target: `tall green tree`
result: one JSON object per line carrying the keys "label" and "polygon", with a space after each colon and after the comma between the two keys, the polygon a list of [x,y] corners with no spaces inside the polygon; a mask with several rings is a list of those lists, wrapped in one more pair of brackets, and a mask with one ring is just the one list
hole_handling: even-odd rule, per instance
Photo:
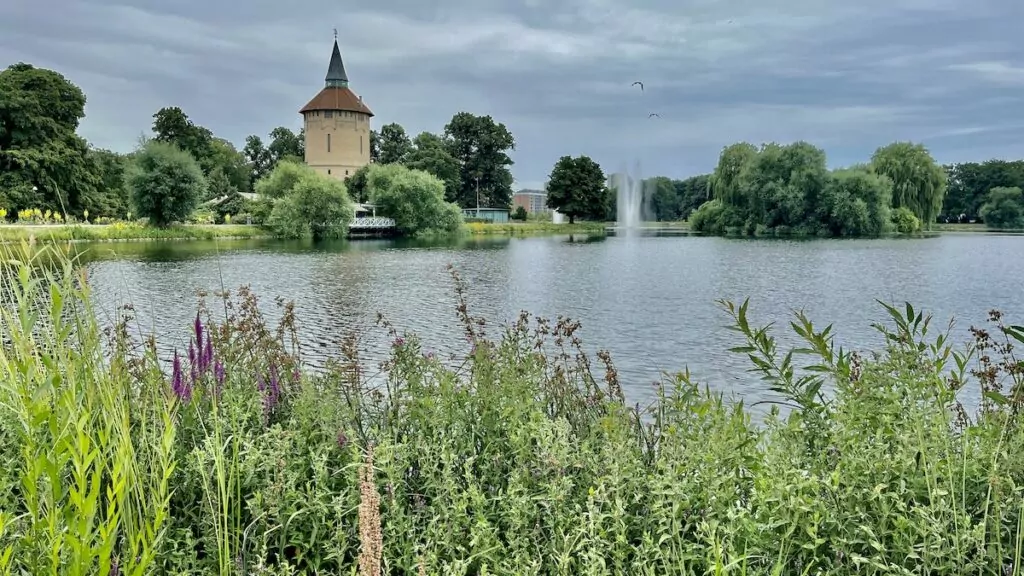
{"label": "tall green tree", "polygon": [[370,156],[370,163],[376,163],[380,162],[380,140],[381,140],[379,132],[375,130],[370,130],[369,136]]}
{"label": "tall green tree", "polygon": [[76,213],[96,195],[99,181],[95,165],[88,160],[88,144],[76,134],[80,120],[84,117],[85,95],[79,88],[59,73],[19,62],[0,72],[0,202],[10,209],[33,208],[48,209],[63,213]]}
{"label": "tall green tree", "polygon": [[514,138],[504,124],[496,122],[491,116],[479,116],[466,112],[458,112],[444,127],[444,137],[449,151],[459,164],[460,174],[460,184],[455,199],[461,207],[472,207],[479,206],[498,208],[509,208],[511,201],[513,180],[510,168],[513,163],[508,154],[515,146]]}
{"label": "tall green tree", "polygon": [[892,183],[887,177],[875,174],[866,165],[834,171],[830,174],[823,193],[823,206],[830,233],[834,236],[877,236],[883,234],[889,228]]}
{"label": "tall green tree", "polygon": [[368,175],[371,167],[376,166],[376,164],[368,164],[357,169],[352,174],[345,178],[346,187],[350,197],[355,203],[364,203],[369,201],[368,180]]}
{"label": "tall green tree", "polygon": [[457,200],[460,189],[460,166],[458,160],[451,155],[443,139],[439,136],[429,132],[422,132],[413,139],[413,147],[407,155],[404,164],[410,168],[424,171],[442,180],[445,184],[445,197],[447,201],[453,202]]}
{"label": "tall green tree", "polygon": [[154,140],[172,144],[178,148],[190,154],[206,169],[202,162],[211,156],[210,146],[214,136],[210,130],[194,123],[180,107],[163,107],[153,115],[154,120],[152,128],[154,135]]}
{"label": "tall green tree", "polygon": [[751,164],[758,153],[758,148],[749,143],[743,142],[725,147],[720,155],[718,163],[712,175],[711,184],[714,197],[720,199],[724,204],[739,207],[746,207],[747,199],[740,187],[740,176],[744,169]]}
{"label": "tall green tree", "polygon": [[710,174],[704,174],[681,180],[673,181],[680,202],[679,211],[679,217],[682,219],[689,219],[690,215],[701,205],[711,199],[711,195]]}
{"label": "tall green tree", "polygon": [[98,176],[98,183],[96,194],[88,196],[81,207],[83,213],[87,210],[91,218],[100,217],[125,217],[131,210],[131,197],[126,184],[126,173],[131,161],[129,156],[107,150],[95,148],[90,148],[88,156]]}
{"label": "tall green tree", "polygon": [[274,164],[271,153],[264,144],[262,139],[256,135],[247,136],[242,153],[249,168],[250,186],[255,190],[256,183],[266,176],[274,168]]}
{"label": "tall green tree", "polygon": [[887,176],[893,183],[893,208],[905,207],[911,210],[921,221],[923,228],[929,229],[940,212],[947,185],[947,176],[944,169],[936,163],[929,152],[923,145],[910,142],[896,142],[880,148],[872,155],[871,166],[875,172]]}
{"label": "tall green tree", "polygon": [[163,227],[186,220],[206,193],[206,179],[197,161],[187,152],[170,143],[153,140],[137,153],[127,175],[127,182],[138,214],[149,219],[152,224]]}
{"label": "tall green tree", "polygon": [[273,129],[270,133],[270,142],[267,148],[270,155],[270,162],[272,167],[283,160],[290,158],[299,162],[304,161],[305,153],[305,141],[304,128],[298,132],[294,132],[286,127],[281,126]]}
{"label": "tall green tree", "polygon": [[606,178],[600,166],[589,157],[581,155],[577,157],[563,156],[557,161],[549,176],[547,187],[547,205],[568,216],[571,225],[578,218],[588,218],[599,219],[604,217],[607,199]]}
{"label": "tall green tree", "polygon": [[412,144],[409,137],[403,127],[396,123],[390,123],[381,127],[379,135],[379,150],[377,162],[381,164],[386,164],[403,163],[412,149]]}
{"label": "tall green tree", "polygon": [[950,220],[957,221],[962,220],[966,221],[979,219],[981,206],[986,202],[990,190],[999,187],[1018,187],[1024,189],[1024,160],[1009,161],[993,159],[981,163],[973,162],[952,164],[944,166],[947,173],[947,190],[943,203],[941,214]]}
{"label": "tall green tree", "polygon": [[996,187],[991,190],[980,210],[981,215],[987,227],[999,229],[1019,229],[1024,228],[1024,193],[1020,187]]}
{"label": "tall green tree", "polygon": [[643,186],[645,190],[651,190],[651,207],[656,221],[675,221],[681,218],[681,201],[676,187],[670,178],[661,176],[648,179]]}

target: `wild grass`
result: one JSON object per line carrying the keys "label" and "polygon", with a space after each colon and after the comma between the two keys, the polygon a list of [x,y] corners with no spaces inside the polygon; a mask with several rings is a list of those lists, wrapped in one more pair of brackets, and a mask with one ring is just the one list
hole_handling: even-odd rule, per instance
{"label": "wild grass", "polygon": [[[1012,347],[1024,341],[1024,328],[1007,325],[998,313],[962,347],[913,307],[889,307],[885,348],[861,354],[840,350],[830,334],[799,314],[790,326],[806,343],[800,350],[781,351],[769,328],[752,324],[746,304],[720,303],[737,336],[737,348],[789,408],[758,422],[744,406],[696,384],[686,371],[664,379],[651,407],[628,405],[609,353],[585,354],[578,324],[563,317],[551,322],[524,314],[498,330],[472,315],[465,302],[465,287],[455,274],[455,311],[465,327],[465,356],[455,369],[423,350],[417,337],[381,320],[392,341],[390,358],[377,368],[360,361],[356,335],[346,340],[325,372],[304,372],[292,308],[284,302],[281,324],[269,327],[249,289],[214,295],[200,303],[189,349],[159,360],[154,341],[128,338],[129,308],[118,325],[102,331],[90,306],[87,277],[67,257],[59,267],[34,265],[41,253],[57,251],[23,246],[0,271],[14,304],[0,311],[0,574],[438,574],[681,574],[857,574],[1004,575],[1021,574],[1023,435],[1020,424],[1024,370]],[[967,386],[980,386],[982,405],[970,411],[957,400]]]}
{"label": "wild grass", "polygon": [[242,225],[184,225],[160,228],[131,223],[119,223],[105,225],[84,225],[80,224],[62,225],[32,226],[4,225],[0,226],[0,242],[15,244],[32,239],[41,242],[94,241],[163,240],[209,240],[221,238],[253,238],[271,236],[268,232],[256,226]]}
{"label": "wild grass", "polygon": [[492,235],[521,236],[555,234],[568,234],[579,233],[604,234],[607,225],[602,222],[580,222],[570,225],[568,223],[556,224],[549,222],[528,222],[489,223],[483,222],[469,222],[464,225],[464,229],[471,235]]}

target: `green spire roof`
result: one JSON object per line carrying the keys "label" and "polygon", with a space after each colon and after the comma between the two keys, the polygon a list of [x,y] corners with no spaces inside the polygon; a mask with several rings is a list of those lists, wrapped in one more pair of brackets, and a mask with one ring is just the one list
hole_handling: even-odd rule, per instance
{"label": "green spire roof", "polygon": [[335,39],[333,49],[325,82],[325,87],[348,87],[348,78],[344,66],[336,37]]}

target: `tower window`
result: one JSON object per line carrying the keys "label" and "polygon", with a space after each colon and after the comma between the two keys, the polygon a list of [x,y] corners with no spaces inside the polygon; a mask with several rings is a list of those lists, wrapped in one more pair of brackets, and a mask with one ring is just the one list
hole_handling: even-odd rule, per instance
{"label": "tower window", "polygon": [[360,154],[363,154],[363,137],[364,136],[360,135]]}
{"label": "tower window", "polygon": [[333,111],[325,111],[324,114],[325,118],[332,118],[333,116]]}
{"label": "tower window", "polygon": [[331,169],[328,169],[327,172],[328,175],[331,175]]}
{"label": "tower window", "polygon": [[347,169],[345,172],[346,177],[347,176],[349,175],[349,171]]}
{"label": "tower window", "polygon": [[327,152],[330,153],[331,151],[331,135],[329,132],[326,136],[326,140]]}

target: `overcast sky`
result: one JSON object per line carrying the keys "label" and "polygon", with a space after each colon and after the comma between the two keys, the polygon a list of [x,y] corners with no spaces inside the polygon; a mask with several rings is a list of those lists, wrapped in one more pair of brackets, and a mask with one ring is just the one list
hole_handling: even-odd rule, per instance
{"label": "overcast sky", "polygon": [[[643,174],[684,177],[711,170],[723,145],[742,140],[754,142],[808,140],[826,149],[832,167],[866,160],[877,146],[900,138],[924,142],[941,162],[1024,157],[1024,2],[1020,0],[403,0],[294,0],[0,0],[0,65],[21,61],[60,71],[84,90],[89,100],[80,133],[97,146],[128,152],[161,106],[181,106],[193,120],[241,146],[246,134],[265,134],[277,125],[300,127],[299,109],[323,86],[335,26],[352,87],[375,112],[374,127],[397,121],[411,133],[438,131],[458,110],[490,115],[510,128],[517,141],[513,171],[518,187],[539,187],[560,155],[588,154],[612,172],[640,160]],[[643,80],[645,91],[630,85]]]}

